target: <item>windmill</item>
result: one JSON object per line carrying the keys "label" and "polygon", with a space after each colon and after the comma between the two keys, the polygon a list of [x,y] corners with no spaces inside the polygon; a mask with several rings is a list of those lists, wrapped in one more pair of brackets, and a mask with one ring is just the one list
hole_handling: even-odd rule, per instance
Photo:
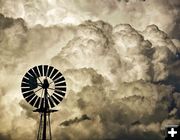
{"label": "windmill", "polygon": [[57,111],[59,111],[51,108],[53,108],[59,104],[63,99],[66,93],[66,84],[65,79],[61,73],[58,70],[51,66],[45,65],[40,65],[34,67],[27,72],[26,73],[23,78],[22,81],[21,85],[21,89],[23,96],[27,102],[31,105],[37,109],[33,110],[34,112],[38,112],[40,115],[39,127],[37,135],[37,140],[52,140],[51,130],[50,115],[52,113]]}

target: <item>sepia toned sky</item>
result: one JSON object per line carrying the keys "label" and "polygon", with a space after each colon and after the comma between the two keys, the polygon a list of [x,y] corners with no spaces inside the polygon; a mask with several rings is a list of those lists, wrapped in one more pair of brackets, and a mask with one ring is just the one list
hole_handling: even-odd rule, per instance
{"label": "sepia toned sky", "polygon": [[179,72],[180,68],[180,20],[179,16],[180,12],[180,4],[179,0],[67,0],[0,0],[0,91],[0,140],[32,140],[36,139],[39,115],[31,111],[35,109],[24,100],[21,91],[21,81],[24,75],[28,70],[36,65],[47,64],[53,66],[62,72],[67,82],[67,93],[65,98],[59,106],[54,108],[60,110],[52,114],[51,118],[52,122],[52,132],[53,140],[161,140],[165,139],[163,134],[166,124],[180,124],[180,76]]}

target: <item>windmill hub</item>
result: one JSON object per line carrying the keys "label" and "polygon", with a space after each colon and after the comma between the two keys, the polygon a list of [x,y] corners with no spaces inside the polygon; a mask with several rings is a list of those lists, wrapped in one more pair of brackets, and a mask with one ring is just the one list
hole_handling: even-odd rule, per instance
{"label": "windmill hub", "polygon": [[49,83],[47,79],[44,79],[42,84],[42,88],[45,89],[49,88]]}

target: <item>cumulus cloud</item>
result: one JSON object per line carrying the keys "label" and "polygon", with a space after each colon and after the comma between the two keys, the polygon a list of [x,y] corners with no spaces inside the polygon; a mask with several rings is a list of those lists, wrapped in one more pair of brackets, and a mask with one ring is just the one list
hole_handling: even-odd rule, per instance
{"label": "cumulus cloud", "polygon": [[[50,59],[56,55],[56,52],[61,50],[64,45],[64,43],[72,37],[75,29],[71,26],[57,27],[57,26],[46,28],[42,26],[38,26],[32,29],[28,29],[24,20],[19,18],[15,19],[7,17],[1,14],[0,17],[0,53],[1,57],[0,61],[1,65],[0,74],[0,80],[1,84],[0,89],[0,95],[1,97],[0,102],[1,114],[0,116],[1,120],[0,135],[3,139],[7,138],[8,139],[18,140],[27,137],[27,139],[31,139],[35,138],[36,131],[37,121],[37,113],[36,115],[30,112],[32,109],[29,105],[21,101],[22,100],[24,101],[20,91],[20,87],[22,76],[29,68],[35,65],[44,63],[45,64],[50,64]],[[23,125],[27,123],[28,125]],[[34,135],[31,134],[34,133]]]}
{"label": "cumulus cloud", "polygon": [[156,24],[161,29],[171,34],[171,37],[178,38],[178,33],[177,29],[179,29],[179,1],[177,0],[117,0],[110,0],[112,1],[106,0],[73,0],[69,1],[63,0],[39,0],[38,2],[34,0],[30,0],[26,1],[22,0],[18,0],[14,2],[10,0],[1,1],[0,12],[7,16],[14,17],[21,17],[27,21],[28,25],[33,26],[39,24],[46,26],[54,25],[59,24],[71,24],[75,25],[79,24],[85,20],[89,19],[94,20],[101,19],[114,25],[121,23],[128,23],[137,29],[142,30],[148,25],[152,24]]}
{"label": "cumulus cloud", "polygon": [[[94,117],[90,127],[86,126],[91,122],[81,123],[62,129],[60,133],[55,135],[64,139],[74,139],[72,138],[79,135],[78,139],[86,139],[93,135],[92,139],[118,139],[122,138],[127,139],[163,139],[163,135],[161,133],[163,127],[164,130],[164,124],[174,118],[174,123],[179,123],[177,109],[177,104],[173,104],[178,100],[174,96],[174,92],[175,90],[173,85],[162,84],[161,81],[167,81],[170,71],[171,64],[177,62],[175,58],[178,51],[177,47],[173,43],[168,36],[154,25],[149,26],[143,31],[138,31],[127,24],[120,24],[114,27],[109,24],[102,21],[93,22],[87,21],[77,27],[77,31],[74,37],[60,53],[52,59],[52,64],[59,68],[63,68],[64,74],[67,79],[70,92],[67,99],[62,107],[66,110],[67,106],[72,109],[66,113],[65,119],[68,115],[73,116],[75,111],[78,115],[87,113]],[[132,124],[137,121],[141,122],[132,126]],[[85,129],[88,130],[82,133],[81,130]],[[65,132],[69,130],[70,134]],[[96,132],[92,131],[96,128]],[[147,137],[148,134],[152,137]],[[96,80],[93,80],[94,76]]]}
{"label": "cumulus cloud", "polygon": [[[29,29],[23,19],[15,19],[6,17],[1,14],[0,31],[1,64],[0,77],[1,84],[0,89],[0,110],[1,108],[0,122],[3,127],[0,127],[0,138],[17,140],[26,138],[30,140],[35,138],[36,130],[38,123],[38,114],[32,113],[31,108],[23,99],[20,92],[20,83],[23,75],[30,67],[39,64],[51,64],[62,72],[65,77],[67,82],[68,94],[59,107],[58,105],[59,113],[52,113],[52,125],[53,139],[57,139],[70,140],[75,138],[79,140],[89,139],[94,140],[145,139],[150,140],[163,139],[161,132],[166,124],[175,124],[179,123],[179,93],[176,85],[169,78],[179,65],[179,60],[175,59],[178,52],[178,47],[171,40],[166,33],[162,31],[155,25],[150,25],[140,31],[129,24],[119,24],[115,26],[100,20],[95,22],[88,20],[77,26],[56,26],[46,27],[39,25]],[[66,125],[67,127],[60,127],[59,123],[64,121],[74,125]],[[74,118],[83,114],[88,114],[88,116],[70,120],[66,118]],[[80,121],[89,118],[90,115],[91,121]],[[174,73],[178,76],[178,71]]]}

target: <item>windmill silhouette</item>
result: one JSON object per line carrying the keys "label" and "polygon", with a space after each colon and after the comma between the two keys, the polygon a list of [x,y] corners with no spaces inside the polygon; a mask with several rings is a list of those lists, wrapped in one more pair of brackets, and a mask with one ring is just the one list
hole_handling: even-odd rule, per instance
{"label": "windmill silhouette", "polygon": [[21,89],[23,96],[27,102],[31,105],[36,108],[33,112],[37,112],[40,114],[40,118],[39,127],[37,135],[37,140],[52,140],[50,114],[59,110],[51,109],[53,108],[59,104],[63,99],[66,93],[66,84],[65,79],[61,73],[58,70],[51,66],[45,65],[40,65],[34,67],[27,72],[26,73],[23,78],[22,81],[21,85]]}

